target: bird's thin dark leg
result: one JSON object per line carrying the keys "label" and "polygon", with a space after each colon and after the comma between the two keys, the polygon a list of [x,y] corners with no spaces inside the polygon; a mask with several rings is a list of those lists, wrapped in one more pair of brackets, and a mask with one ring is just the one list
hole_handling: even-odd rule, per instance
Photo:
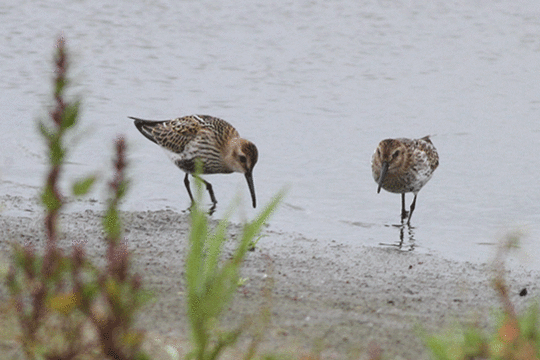
{"label": "bird's thin dark leg", "polygon": [[187,172],[184,179],[185,188],[186,187],[188,194],[192,203],[192,205],[194,201],[190,187],[190,183],[188,177],[189,174]]}
{"label": "bird's thin dark leg", "polygon": [[213,204],[214,209],[216,207],[217,201],[214,194],[213,189],[211,184],[203,179],[201,179],[205,184],[210,196],[211,200]]}
{"label": "bird's thin dark leg", "polygon": [[408,213],[405,209],[405,193],[402,193],[402,198],[401,196],[402,202],[401,216],[402,220],[406,218],[407,218]]}
{"label": "bird's thin dark leg", "polygon": [[208,182],[201,178],[200,179],[202,180],[206,187],[209,193],[211,200],[213,204],[210,208],[209,211],[209,215],[211,215],[215,212],[217,201],[214,194],[212,185]]}
{"label": "bird's thin dark leg", "polygon": [[[195,175],[191,175],[201,180],[205,185],[207,190],[208,190],[211,200],[213,204],[209,210],[209,214],[212,215],[214,212],[216,207],[217,201],[214,194],[213,189],[211,184],[200,177]],[[193,204],[193,199],[188,185],[189,183],[186,176],[185,182]]]}
{"label": "bird's thin dark leg", "polygon": [[408,220],[407,224],[410,226],[410,220],[412,216],[412,214],[415,208],[417,196],[415,193],[413,201],[410,207],[409,217]]}

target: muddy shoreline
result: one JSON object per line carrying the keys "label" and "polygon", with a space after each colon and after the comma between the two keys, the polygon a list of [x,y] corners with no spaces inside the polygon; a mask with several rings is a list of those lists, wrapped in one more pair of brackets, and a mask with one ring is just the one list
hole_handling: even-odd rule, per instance
{"label": "muddy shoreline", "polygon": [[[491,311],[499,306],[496,295],[491,286],[492,270],[490,265],[454,262],[432,255],[396,251],[392,248],[352,246],[335,241],[322,241],[297,234],[264,231],[264,235],[246,259],[242,273],[246,280],[236,296],[225,319],[225,323],[237,323],[248,315],[258,313],[264,301],[271,301],[272,317],[261,346],[262,352],[285,353],[306,353],[319,349],[324,359],[359,358],[370,342],[378,343],[388,359],[429,359],[428,355],[417,335],[418,327],[438,331],[457,322],[474,321],[488,327]],[[147,287],[155,293],[155,299],[140,316],[139,325],[148,331],[149,338],[156,344],[172,344],[182,355],[186,352],[189,335],[183,297],[184,286],[183,265],[189,228],[189,215],[168,210],[123,213],[126,241],[132,252],[134,270],[142,274]],[[43,244],[42,215],[35,201],[17,197],[1,196],[0,228],[2,235],[0,255],[5,261],[9,255],[9,241],[30,243],[37,247]],[[72,241],[85,243],[88,253],[97,258],[102,258],[105,247],[101,240],[101,206],[89,203],[90,210],[66,213],[61,216],[64,246],[69,247]],[[538,272],[513,270],[507,272],[512,301],[521,309],[538,296]],[[232,225],[229,229],[230,238],[225,251],[230,252],[234,245],[234,237],[241,232],[240,226]],[[271,297],[262,296],[269,279],[273,281]],[[7,291],[0,285],[0,296],[5,299]],[[528,296],[518,296],[525,287]],[[247,337],[240,342],[240,347],[248,341]]]}

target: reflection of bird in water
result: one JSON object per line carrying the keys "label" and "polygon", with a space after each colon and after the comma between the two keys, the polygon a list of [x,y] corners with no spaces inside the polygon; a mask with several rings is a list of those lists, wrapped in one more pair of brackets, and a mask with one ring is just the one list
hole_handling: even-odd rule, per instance
{"label": "reflection of bird in water", "polygon": [[[205,115],[192,115],[171,120],[159,121],[144,120],[132,117],[138,130],[147,138],[164,148],[171,159],[179,168],[186,172],[184,182],[190,198],[193,203],[193,197],[190,189],[188,175],[194,174],[197,160],[202,163],[202,174],[210,174],[240,172],[244,174],[251,194],[253,207],[256,207],[256,199],[252,175],[253,169],[258,159],[258,152],[256,146],[251,142],[240,137],[235,128],[227,122],[221,119]],[[203,179],[213,204],[209,212],[214,212],[217,203],[211,184]]]}
{"label": "reflection of bird in water", "polygon": [[[396,243],[388,243],[380,242],[379,245],[394,247],[401,251],[413,251],[416,247],[415,243],[415,239],[414,228],[410,226],[406,226],[404,217],[403,219],[402,217],[401,224],[389,225],[385,225],[385,226],[397,228],[399,229],[399,241]],[[407,230],[407,232],[404,231]]]}
{"label": "reflection of bird in water", "polygon": [[410,224],[410,220],[416,204],[417,195],[420,190],[431,178],[434,171],[439,165],[439,156],[428,135],[420,139],[408,139],[404,138],[392,139],[387,139],[380,142],[372,157],[372,172],[374,179],[378,184],[377,193],[382,188],[390,192],[402,194],[402,207],[401,216],[404,220],[407,216],[407,212],[405,209],[405,193],[410,192],[414,193],[414,198],[409,210],[407,224]]}

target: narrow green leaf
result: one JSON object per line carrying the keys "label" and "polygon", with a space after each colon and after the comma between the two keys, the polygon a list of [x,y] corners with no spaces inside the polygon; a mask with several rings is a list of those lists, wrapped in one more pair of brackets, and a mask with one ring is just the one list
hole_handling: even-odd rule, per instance
{"label": "narrow green leaf", "polygon": [[439,337],[435,336],[431,336],[425,340],[426,347],[433,353],[434,359],[439,360],[451,360],[447,353],[448,349],[448,344],[444,340]]}
{"label": "narrow green leaf", "polygon": [[471,358],[477,357],[483,355],[482,353],[483,349],[487,347],[487,341],[485,340],[483,335],[479,329],[473,326],[465,328],[463,335],[464,335],[463,344],[462,343],[463,350],[466,355]]}
{"label": "narrow green leaf", "polygon": [[526,311],[525,310],[523,314],[520,318],[520,329],[521,327],[523,337],[533,340],[537,342],[540,341],[539,322],[539,311],[538,304],[535,300]]}
{"label": "narrow green leaf", "polygon": [[220,221],[217,228],[205,241],[206,255],[204,267],[204,271],[205,277],[209,277],[216,273],[216,270],[218,266],[219,258],[221,254],[222,247],[226,239],[226,232],[229,218],[231,217],[227,214],[224,219]]}
{"label": "narrow green leaf", "polygon": [[56,165],[60,165],[62,162],[65,155],[65,150],[62,145],[59,136],[54,136],[50,144],[50,153],[49,151],[50,160],[51,164]]}
{"label": "narrow green leaf", "polygon": [[74,125],[75,125],[78,117],[80,104],[80,101],[76,101],[66,106],[62,115],[62,122],[61,127],[65,130],[70,128]]}
{"label": "narrow green leaf", "polygon": [[61,96],[65,87],[67,86],[67,80],[63,78],[61,79],[56,79],[54,83],[55,85],[55,91],[54,89],[55,96]]}
{"label": "narrow green leaf", "polygon": [[91,189],[94,183],[95,183],[96,177],[95,175],[92,175],[77,181],[73,184],[72,188],[72,192],[74,196],[79,196],[86,195]]}
{"label": "narrow green leaf", "polygon": [[104,231],[112,238],[118,238],[121,234],[121,225],[117,210],[114,208],[109,208],[106,213],[103,219],[103,223]]}
{"label": "narrow green leaf", "polygon": [[148,360],[152,359],[145,353],[140,351],[138,353],[133,356],[135,356],[134,360]]}
{"label": "narrow green leaf", "polygon": [[129,187],[129,181],[125,180],[121,182],[117,191],[117,197],[119,200],[123,198],[126,194]]}
{"label": "narrow green leaf", "polygon": [[100,285],[95,281],[94,281],[83,285],[81,293],[81,296],[89,303],[93,301],[94,301],[95,297],[99,295],[100,293]]}
{"label": "narrow green leaf", "polygon": [[241,242],[241,244],[238,248],[235,254],[235,259],[242,260],[248,250],[250,242],[257,236],[262,228],[266,223],[268,219],[275,210],[286,194],[286,190],[283,188],[261,212],[253,221],[245,225]]}
{"label": "narrow green leaf", "polygon": [[39,130],[42,136],[49,141],[55,136],[55,133],[53,131],[44,121],[40,120],[39,123],[38,128],[39,126]]}
{"label": "narrow green leaf", "polygon": [[203,194],[203,183],[199,177],[201,165],[198,161],[197,166],[198,172],[194,175],[196,188],[194,204],[191,209],[191,229],[189,239],[190,246],[186,260],[187,300],[188,314],[194,345],[194,349],[187,358],[212,359],[218,356],[222,348],[233,345],[241,331],[230,336],[220,337],[216,330],[219,326],[219,317],[227,307],[237,290],[240,267],[251,242],[283,197],[283,192],[277,195],[273,200],[253,222],[246,225],[239,245],[231,259],[221,265],[222,246],[226,239],[226,231],[228,222],[234,206],[211,234],[208,230],[208,217],[206,213],[200,206]]}
{"label": "narrow green leaf", "polygon": [[62,203],[61,202],[54,194],[50,186],[46,186],[41,195],[41,198],[42,202],[46,207],[49,211],[53,211],[57,210],[61,207]]}

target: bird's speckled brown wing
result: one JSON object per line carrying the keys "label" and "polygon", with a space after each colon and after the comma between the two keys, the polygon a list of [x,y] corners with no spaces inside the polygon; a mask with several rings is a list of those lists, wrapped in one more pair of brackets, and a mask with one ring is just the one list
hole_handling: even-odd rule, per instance
{"label": "bird's speckled brown wing", "polygon": [[427,156],[428,162],[432,172],[438,167],[439,163],[439,157],[437,152],[434,146],[429,137],[430,136],[426,136],[420,139],[416,140],[415,139],[417,148],[424,152]]}
{"label": "bird's speckled brown wing", "polygon": [[129,117],[135,121],[135,125],[143,135],[153,142],[174,153],[181,154],[189,143],[197,138],[202,141],[212,144],[217,149],[222,149],[231,138],[238,137],[239,135],[235,128],[227,122],[218,118],[206,115],[191,115],[171,120],[159,121],[145,120]]}
{"label": "bird's speckled brown wing", "polygon": [[159,121],[144,120],[130,117],[135,120],[135,125],[142,134],[150,140],[168,150],[174,153],[179,154],[183,152],[187,144],[203,131],[207,125],[204,120],[196,118],[198,116],[186,116],[184,117],[171,120]]}

